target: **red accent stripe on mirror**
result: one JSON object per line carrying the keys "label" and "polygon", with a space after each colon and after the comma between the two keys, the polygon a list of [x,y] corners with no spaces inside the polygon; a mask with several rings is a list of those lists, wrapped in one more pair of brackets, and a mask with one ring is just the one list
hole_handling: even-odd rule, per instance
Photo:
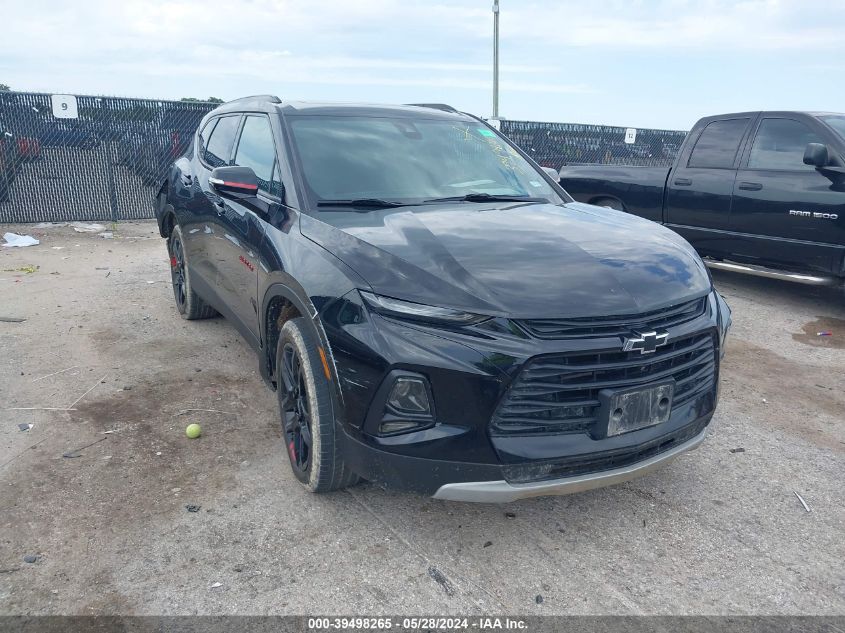
{"label": "red accent stripe on mirror", "polygon": [[257,191],[259,186],[250,184],[226,181],[222,183],[225,186],[233,187]]}

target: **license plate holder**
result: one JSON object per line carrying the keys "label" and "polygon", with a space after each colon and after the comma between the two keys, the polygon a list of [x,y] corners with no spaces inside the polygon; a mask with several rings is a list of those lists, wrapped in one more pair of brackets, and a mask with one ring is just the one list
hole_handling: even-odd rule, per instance
{"label": "license plate holder", "polygon": [[599,392],[599,414],[594,435],[598,438],[610,437],[646,428],[667,422],[671,413],[675,385],[675,381],[672,379],[658,383],[623,389],[604,389]]}

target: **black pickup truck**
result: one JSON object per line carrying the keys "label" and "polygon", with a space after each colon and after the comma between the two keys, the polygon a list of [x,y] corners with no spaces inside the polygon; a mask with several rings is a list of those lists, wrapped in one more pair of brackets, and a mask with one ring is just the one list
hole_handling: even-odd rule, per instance
{"label": "black pickup truck", "polygon": [[564,166],[560,171],[560,183],[576,200],[621,210],[661,223],[683,235],[713,267],[819,285],[843,284],[845,274],[845,114],[794,112],[748,112],[702,118],[687,136],[673,167],[631,167],[614,165]]}

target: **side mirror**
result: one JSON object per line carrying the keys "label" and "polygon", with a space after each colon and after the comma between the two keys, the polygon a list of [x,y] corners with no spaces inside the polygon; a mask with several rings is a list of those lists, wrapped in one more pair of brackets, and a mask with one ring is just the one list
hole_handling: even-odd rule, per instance
{"label": "side mirror", "polygon": [[209,177],[209,186],[222,197],[238,200],[255,197],[258,191],[258,180],[256,175],[250,167],[231,166],[214,168]]}
{"label": "side mirror", "polygon": [[804,164],[811,165],[820,168],[826,167],[829,162],[829,152],[826,145],[819,143],[809,143],[806,148],[803,159]]}
{"label": "side mirror", "polygon": [[557,170],[549,167],[542,167],[543,170],[554,182],[559,183],[560,181],[560,176]]}

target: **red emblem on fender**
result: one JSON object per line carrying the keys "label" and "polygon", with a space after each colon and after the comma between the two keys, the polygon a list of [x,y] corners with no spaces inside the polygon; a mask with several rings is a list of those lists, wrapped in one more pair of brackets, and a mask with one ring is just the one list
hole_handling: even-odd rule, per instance
{"label": "red emblem on fender", "polygon": [[249,270],[254,272],[255,269],[253,264],[243,256],[241,255],[239,258],[240,260]]}

